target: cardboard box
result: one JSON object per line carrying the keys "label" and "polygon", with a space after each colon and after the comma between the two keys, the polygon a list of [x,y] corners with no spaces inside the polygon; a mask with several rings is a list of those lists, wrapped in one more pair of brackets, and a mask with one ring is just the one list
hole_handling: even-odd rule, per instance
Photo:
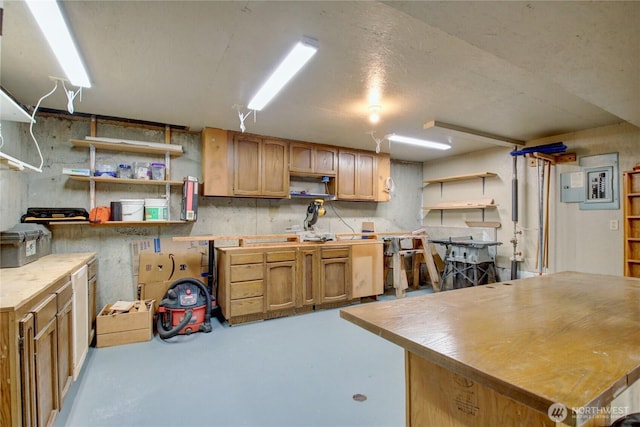
{"label": "cardboard box", "polygon": [[131,242],[132,266],[133,283],[135,287],[134,291],[137,291],[139,282],[139,268],[140,254],[145,253],[161,253],[166,254],[189,253],[200,253],[202,257],[201,272],[205,274],[208,270],[208,241],[175,241],[171,238],[155,238],[151,239],[135,240]]}
{"label": "cardboard box", "polygon": [[112,304],[107,304],[96,318],[96,347],[100,348],[139,342],[149,341],[153,336],[153,325],[154,305],[155,301],[151,300],[135,301],[134,308],[126,312],[117,312],[111,309]]}
{"label": "cardboard box", "polygon": [[139,298],[142,300],[155,299],[154,309],[157,309],[158,304],[163,298],[167,290],[172,283],[179,279],[186,278],[194,278],[202,280],[202,254],[198,252],[193,252],[189,253],[162,254],[150,253],[144,253],[140,254],[138,277],[139,293]]}

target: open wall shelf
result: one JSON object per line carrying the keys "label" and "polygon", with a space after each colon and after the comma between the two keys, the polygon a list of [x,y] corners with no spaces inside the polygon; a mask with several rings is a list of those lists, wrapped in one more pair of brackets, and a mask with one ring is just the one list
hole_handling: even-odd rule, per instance
{"label": "open wall shelf", "polygon": [[464,175],[460,175],[445,177],[429,179],[424,181],[425,184],[440,183],[459,181],[465,181],[480,178],[494,177],[498,174],[491,172],[482,172],[480,173],[468,174]]}

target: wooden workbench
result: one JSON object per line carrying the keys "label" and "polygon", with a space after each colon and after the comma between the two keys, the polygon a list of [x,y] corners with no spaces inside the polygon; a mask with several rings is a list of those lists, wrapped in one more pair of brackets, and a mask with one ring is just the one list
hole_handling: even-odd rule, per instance
{"label": "wooden workbench", "polygon": [[[342,317],[403,347],[406,355],[407,426],[585,425],[592,426],[603,425],[625,414],[640,411],[640,279],[569,272],[548,275],[404,299],[347,308],[340,311]],[[562,424],[551,420],[547,411],[555,402],[566,406],[567,412]],[[609,417],[602,414],[607,411],[612,412]],[[591,417],[599,409],[600,415]]]}
{"label": "wooden workbench", "polygon": [[76,374],[81,369],[89,342],[90,323],[95,314],[88,305],[94,304],[95,288],[87,283],[77,288],[82,291],[83,297],[77,296],[77,291],[72,282],[72,275],[86,265],[90,271],[95,267],[95,252],[52,254],[20,267],[0,269],[0,426],[52,425]]}

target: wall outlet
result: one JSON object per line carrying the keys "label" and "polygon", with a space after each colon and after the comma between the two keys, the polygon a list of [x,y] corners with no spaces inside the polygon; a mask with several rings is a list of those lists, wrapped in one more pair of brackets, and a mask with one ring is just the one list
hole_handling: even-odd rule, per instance
{"label": "wall outlet", "polygon": [[612,230],[618,230],[619,227],[618,220],[610,220],[609,223],[609,229]]}

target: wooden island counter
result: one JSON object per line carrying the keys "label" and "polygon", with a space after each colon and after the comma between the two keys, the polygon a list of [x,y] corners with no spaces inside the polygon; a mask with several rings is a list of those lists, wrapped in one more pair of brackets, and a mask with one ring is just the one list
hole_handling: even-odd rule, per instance
{"label": "wooden island counter", "polygon": [[605,426],[617,418],[640,410],[640,279],[570,272],[563,272],[536,277],[342,309],[341,317],[405,348],[407,426],[546,426],[569,425]]}

